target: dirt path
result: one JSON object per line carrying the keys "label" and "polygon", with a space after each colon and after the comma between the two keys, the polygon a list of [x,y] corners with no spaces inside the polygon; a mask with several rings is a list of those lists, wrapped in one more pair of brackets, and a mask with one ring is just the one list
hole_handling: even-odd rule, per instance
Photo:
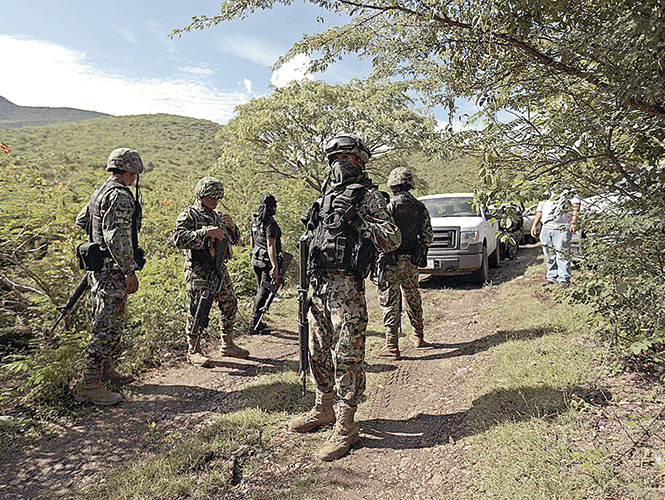
{"label": "dirt path", "polygon": [[[332,499],[362,498],[381,499],[403,498],[428,499],[433,488],[445,491],[448,483],[465,472],[456,469],[455,464],[465,448],[458,441],[469,432],[464,420],[473,403],[472,386],[475,372],[483,372],[490,360],[489,349],[494,331],[483,329],[476,316],[493,300],[497,288],[490,286],[479,288],[456,281],[425,283],[422,290],[426,319],[426,339],[433,344],[429,349],[417,350],[409,345],[406,338],[399,339],[404,359],[388,363],[367,354],[367,371],[372,374],[365,399],[357,415],[362,439],[348,456],[320,471],[328,485],[320,497]],[[195,432],[217,412],[228,412],[242,407],[242,387],[257,374],[295,368],[297,360],[297,333],[295,329],[270,336],[243,337],[239,342],[253,354],[249,360],[238,360],[216,356],[213,368],[206,370],[194,368],[181,362],[147,373],[125,391],[125,402],[117,407],[104,409],[90,407],[83,421],[75,427],[63,428],[60,434],[29,449],[0,472],[0,497],[7,499],[30,498],[68,498],[72,488],[85,486],[101,479],[101,473],[116,464],[125,463],[159,447],[151,436]],[[489,276],[495,283],[521,274],[538,256],[536,248],[528,248],[521,252],[518,261],[507,261]],[[241,481],[229,498],[243,498],[243,490],[259,495],[257,484],[243,486]],[[375,289],[370,287],[367,294],[369,308],[377,308]],[[285,431],[282,439],[308,439],[290,434]],[[375,320],[369,327],[375,332],[383,331]]]}

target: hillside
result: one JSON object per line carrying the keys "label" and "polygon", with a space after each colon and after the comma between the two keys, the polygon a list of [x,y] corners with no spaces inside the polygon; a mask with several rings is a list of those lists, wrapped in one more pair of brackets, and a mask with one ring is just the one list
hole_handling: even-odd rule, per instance
{"label": "hillside", "polygon": [[193,173],[203,172],[216,160],[219,151],[215,144],[215,136],[222,126],[211,121],[166,114],[150,114],[152,115],[109,116],[76,122],[52,124],[43,126],[8,129],[0,131],[0,140],[11,147],[13,161],[18,162],[25,158],[33,158],[54,153],[56,157],[51,163],[64,163],[70,169],[85,172],[105,166],[109,152],[118,147],[130,147],[139,151],[148,171],[155,169],[164,177],[182,179]]}
{"label": "hillside", "polygon": [[24,106],[19,106],[0,96],[0,130],[30,126],[40,126],[54,123],[71,122],[101,117],[110,115],[102,113],[71,108],[34,107]]}

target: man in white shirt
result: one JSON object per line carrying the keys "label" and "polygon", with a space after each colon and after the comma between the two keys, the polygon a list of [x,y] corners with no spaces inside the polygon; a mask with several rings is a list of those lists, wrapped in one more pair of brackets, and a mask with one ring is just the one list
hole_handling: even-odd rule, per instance
{"label": "man in white shirt", "polygon": [[548,285],[557,283],[561,286],[568,286],[570,282],[570,256],[572,233],[577,230],[577,221],[581,199],[570,191],[565,191],[558,195],[552,194],[549,199],[539,202],[531,229],[531,236],[536,238],[538,225],[542,220],[542,228],[540,232],[540,241],[543,247],[547,268],[546,280],[542,285]]}

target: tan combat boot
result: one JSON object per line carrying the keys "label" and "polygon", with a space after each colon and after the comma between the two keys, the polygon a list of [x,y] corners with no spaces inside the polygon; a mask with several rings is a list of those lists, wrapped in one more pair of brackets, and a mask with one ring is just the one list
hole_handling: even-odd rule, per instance
{"label": "tan combat boot", "polygon": [[240,358],[246,358],[250,355],[249,351],[238,346],[233,342],[232,334],[223,333],[222,338],[222,344],[220,347],[220,353],[225,356]]}
{"label": "tan combat boot", "polygon": [[385,358],[389,359],[400,360],[401,356],[398,343],[399,342],[398,331],[386,331],[386,346],[383,348],[374,350],[373,355],[380,358]]}
{"label": "tan combat boot", "polygon": [[428,347],[430,344],[424,341],[424,337],[423,332],[422,330],[416,330],[410,335],[410,339],[415,347],[418,348]]}
{"label": "tan combat boot", "polygon": [[95,369],[85,368],[83,381],[78,384],[74,396],[75,400],[82,403],[91,403],[98,406],[108,406],[116,404],[122,401],[121,394],[108,391],[101,382],[101,376],[102,368]]}
{"label": "tan combat boot", "polygon": [[102,367],[102,382],[112,382],[120,384],[127,384],[132,382],[136,379],[133,375],[129,374],[120,373],[115,370],[113,361],[110,356],[104,360]]}
{"label": "tan combat boot", "polygon": [[198,336],[194,337],[188,336],[188,344],[187,361],[191,364],[195,366],[202,367],[210,367],[210,359],[205,356],[200,345],[200,337]]}
{"label": "tan combat boot", "polygon": [[307,432],[321,426],[335,421],[335,414],[333,408],[334,393],[324,393],[317,390],[314,407],[306,414],[292,419],[288,424],[289,429],[296,432]]}
{"label": "tan combat boot", "polygon": [[353,407],[340,402],[337,409],[336,422],[330,435],[325,445],[318,451],[318,456],[321,460],[328,461],[336,460],[347,454],[351,446],[359,440],[359,436],[357,428],[354,421],[354,417],[357,407]]}

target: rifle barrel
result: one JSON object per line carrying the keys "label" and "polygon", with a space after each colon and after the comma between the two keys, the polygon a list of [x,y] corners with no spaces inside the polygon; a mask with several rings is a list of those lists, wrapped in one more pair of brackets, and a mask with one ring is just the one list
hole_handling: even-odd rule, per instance
{"label": "rifle barrel", "polygon": [[54,333],[61,320],[67,316],[74,307],[80,298],[89,286],[88,275],[87,272],[80,281],[77,287],[73,293],[64,305],[57,307],[57,308],[61,313],[59,317],[53,326],[50,331],[50,336]]}
{"label": "rifle barrel", "polygon": [[300,259],[299,266],[300,275],[298,293],[299,315],[298,319],[299,331],[299,369],[302,382],[302,394],[305,395],[306,391],[306,387],[307,375],[309,371],[309,347],[308,296],[309,282],[307,272],[308,242],[304,236],[299,242],[299,255]]}

